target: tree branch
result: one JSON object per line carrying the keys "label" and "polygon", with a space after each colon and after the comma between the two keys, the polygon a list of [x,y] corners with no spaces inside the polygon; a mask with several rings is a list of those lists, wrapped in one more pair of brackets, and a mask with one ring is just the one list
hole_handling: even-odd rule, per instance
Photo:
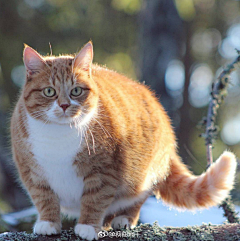
{"label": "tree branch", "polygon": [[[217,113],[219,107],[225,97],[227,92],[227,88],[230,82],[230,74],[235,70],[236,70],[240,63],[240,53],[238,50],[237,52],[239,56],[230,64],[223,70],[215,82],[213,83],[211,95],[211,100],[209,104],[208,110],[207,117],[204,117],[201,123],[202,126],[205,127],[205,133],[200,136],[205,138],[206,149],[207,159],[207,168],[212,165],[213,161],[212,152],[212,146],[214,139],[216,139],[218,131],[218,127],[215,124]],[[239,224],[240,220],[236,213],[234,209],[234,205],[232,203],[230,198],[227,198],[219,207],[223,208],[224,212],[224,216],[225,216],[231,224],[235,222]]]}
{"label": "tree branch", "polygon": [[[240,224],[232,224],[218,225],[204,224],[200,226],[190,226],[182,228],[163,227],[159,227],[157,223],[152,224],[154,225],[147,224],[143,224],[132,229],[127,233],[131,233],[131,237],[123,237],[127,232],[127,230],[116,231],[115,234],[118,234],[118,237],[109,235],[99,239],[100,240],[133,240],[131,241],[140,240],[157,240],[161,241],[184,240],[202,240],[200,241],[213,240],[221,241],[230,240],[240,240]],[[8,233],[0,234],[0,241],[11,241],[15,240],[40,241],[53,241],[68,240],[70,241],[83,240],[74,234],[73,228],[67,231],[65,229],[60,235],[48,236],[39,235],[33,234],[27,234],[26,232]]]}
{"label": "tree branch", "polygon": [[223,70],[215,82],[213,83],[211,95],[211,100],[209,104],[207,117],[203,119],[202,123],[206,128],[205,134],[201,135],[205,138],[205,140],[207,151],[207,162],[208,168],[212,163],[212,146],[213,142],[217,135],[218,129],[214,122],[215,122],[217,114],[217,111],[225,96],[226,96],[227,88],[230,82],[230,75],[233,71],[237,69],[237,68],[240,63],[240,54],[236,59]]}

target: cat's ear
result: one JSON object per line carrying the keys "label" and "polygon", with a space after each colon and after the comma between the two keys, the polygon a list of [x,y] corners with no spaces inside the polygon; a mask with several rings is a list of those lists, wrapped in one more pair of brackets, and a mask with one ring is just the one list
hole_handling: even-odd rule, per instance
{"label": "cat's ear", "polygon": [[30,47],[26,45],[25,46],[23,54],[23,58],[26,70],[29,75],[30,73],[30,75],[40,71],[43,67],[47,65],[45,61],[38,52],[33,49]]}
{"label": "cat's ear", "polygon": [[84,71],[87,71],[90,76],[91,74],[91,68],[93,57],[93,46],[91,41],[89,41],[80,51],[76,56],[74,59],[73,65],[73,69],[80,69]]}

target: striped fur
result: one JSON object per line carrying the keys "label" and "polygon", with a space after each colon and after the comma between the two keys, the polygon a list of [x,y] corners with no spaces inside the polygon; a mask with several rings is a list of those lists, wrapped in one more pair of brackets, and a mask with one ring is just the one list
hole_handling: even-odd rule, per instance
{"label": "striped fur", "polygon": [[[191,209],[211,206],[220,203],[229,193],[233,186],[236,167],[236,158],[231,152],[225,152],[213,166],[205,173],[198,177],[191,174],[182,162],[177,154],[177,146],[169,118],[163,108],[154,95],[147,87],[105,68],[92,64],[93,53],[92,44],[88,43],[76,56],[43,57],[26,45],[24,52],[24,61],[26,68],[26,81],[13,114],[11,122],[11,132],[13,156],[19,171],[20,177],[39,213],[39,219],[35,225],[34,232],[48,235],[60,232],[61,226],[60,211],[72,216],[78,217],[78,223],[74,230],[78,235],[89,240],[97,238],[96,234],[101,228],[133,226],[137,223],[141,206],[149,195],[154,194],[168,203],[178,207]],[[43,93],[46,87],[54,88],[55,95],[48,97]],[[81,87],[82,93],[78,96],[72,96],[71,91],[76,87]]]}
{"label": "striped fur", "polygon": [[222,202],[229,192],[233,187],[235,175],[236,167],[237,164],[235,160],[235,156],[230,152],[225,151],[219,158],[206,172],[199,176],[195,176],[191,174],[184,165],[180,162],[178,157],[173,158],[171,161],[171,172],[169,176],[162,182],[158,183],[155,193],[157,197],[161,197],[165,202],[171,204],[180,208],[186,208],[190,209],[199,208],[207,208],[218,204]]}

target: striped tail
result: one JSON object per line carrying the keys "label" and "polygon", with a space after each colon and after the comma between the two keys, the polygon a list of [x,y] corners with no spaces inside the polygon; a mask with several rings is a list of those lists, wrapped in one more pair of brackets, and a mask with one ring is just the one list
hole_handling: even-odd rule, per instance
{"label": "striped tail", "polygon": [[177,156],[171,160],[170,174],[168,176],[164,181],[158,183],[156,188],[154,192],[157,198],[161,198],[165,202],[172,205],[182,208],[192,209],[197,208],[207,208],[221,203],[228,195],[234,185],[234,181],[237,163],[235,156],[230,152],[225,151],[213,165],[204,173],[199,176],[192,175],[185,165],[181,162],[179,157]]}

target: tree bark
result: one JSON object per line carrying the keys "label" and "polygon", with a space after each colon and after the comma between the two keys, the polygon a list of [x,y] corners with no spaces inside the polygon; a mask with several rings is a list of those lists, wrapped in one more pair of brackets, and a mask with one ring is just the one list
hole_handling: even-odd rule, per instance
{"label": "tree bark", "polygon": [[[144,224],[140,225],[129,231],[131,235],[130,237],[122,237],[124,234],[122,230],[119,232],[123,235],[120,237],[113,236],[111,237],[106,235],[104,238],[100,238],[99,240],[149,240],[161,241],[188,240],[193,240],[210,241],[214,240],[218,241],[235,240],[240,240],[240,224],[230,224],[218,225],[204,224],[200,226],[190,226],[181,228],[163,227],[159,227],[156,223],[152,225],[148,224]],[[74,234],[73,229],[67,230],[69,231],[64,230],[60,235],[48,236],[39,235],[33,234],[27,234],[26,232],[6,233],[0,234],[0,241],[23,240],[34,241],[39,240],[37,241],[70,240],[68,241],[82,240]]]}
{"label": "tree bark", "polygon": [[166,93],[164,78],[167,67],[171,60],[180,58],[183,45],[183,23],[178,14],[173,0],[153,0],[149,1],[145,0],[143,4],[142,10],[139,17],[140,27],[140,40],[141,38],[140,48],[142,57],[140,65],[141,71],[141,75],[140,79],[153,89],[157,95],[161,100],[161,102],[168,111],[174,108],[173,107],[172,98]]}

